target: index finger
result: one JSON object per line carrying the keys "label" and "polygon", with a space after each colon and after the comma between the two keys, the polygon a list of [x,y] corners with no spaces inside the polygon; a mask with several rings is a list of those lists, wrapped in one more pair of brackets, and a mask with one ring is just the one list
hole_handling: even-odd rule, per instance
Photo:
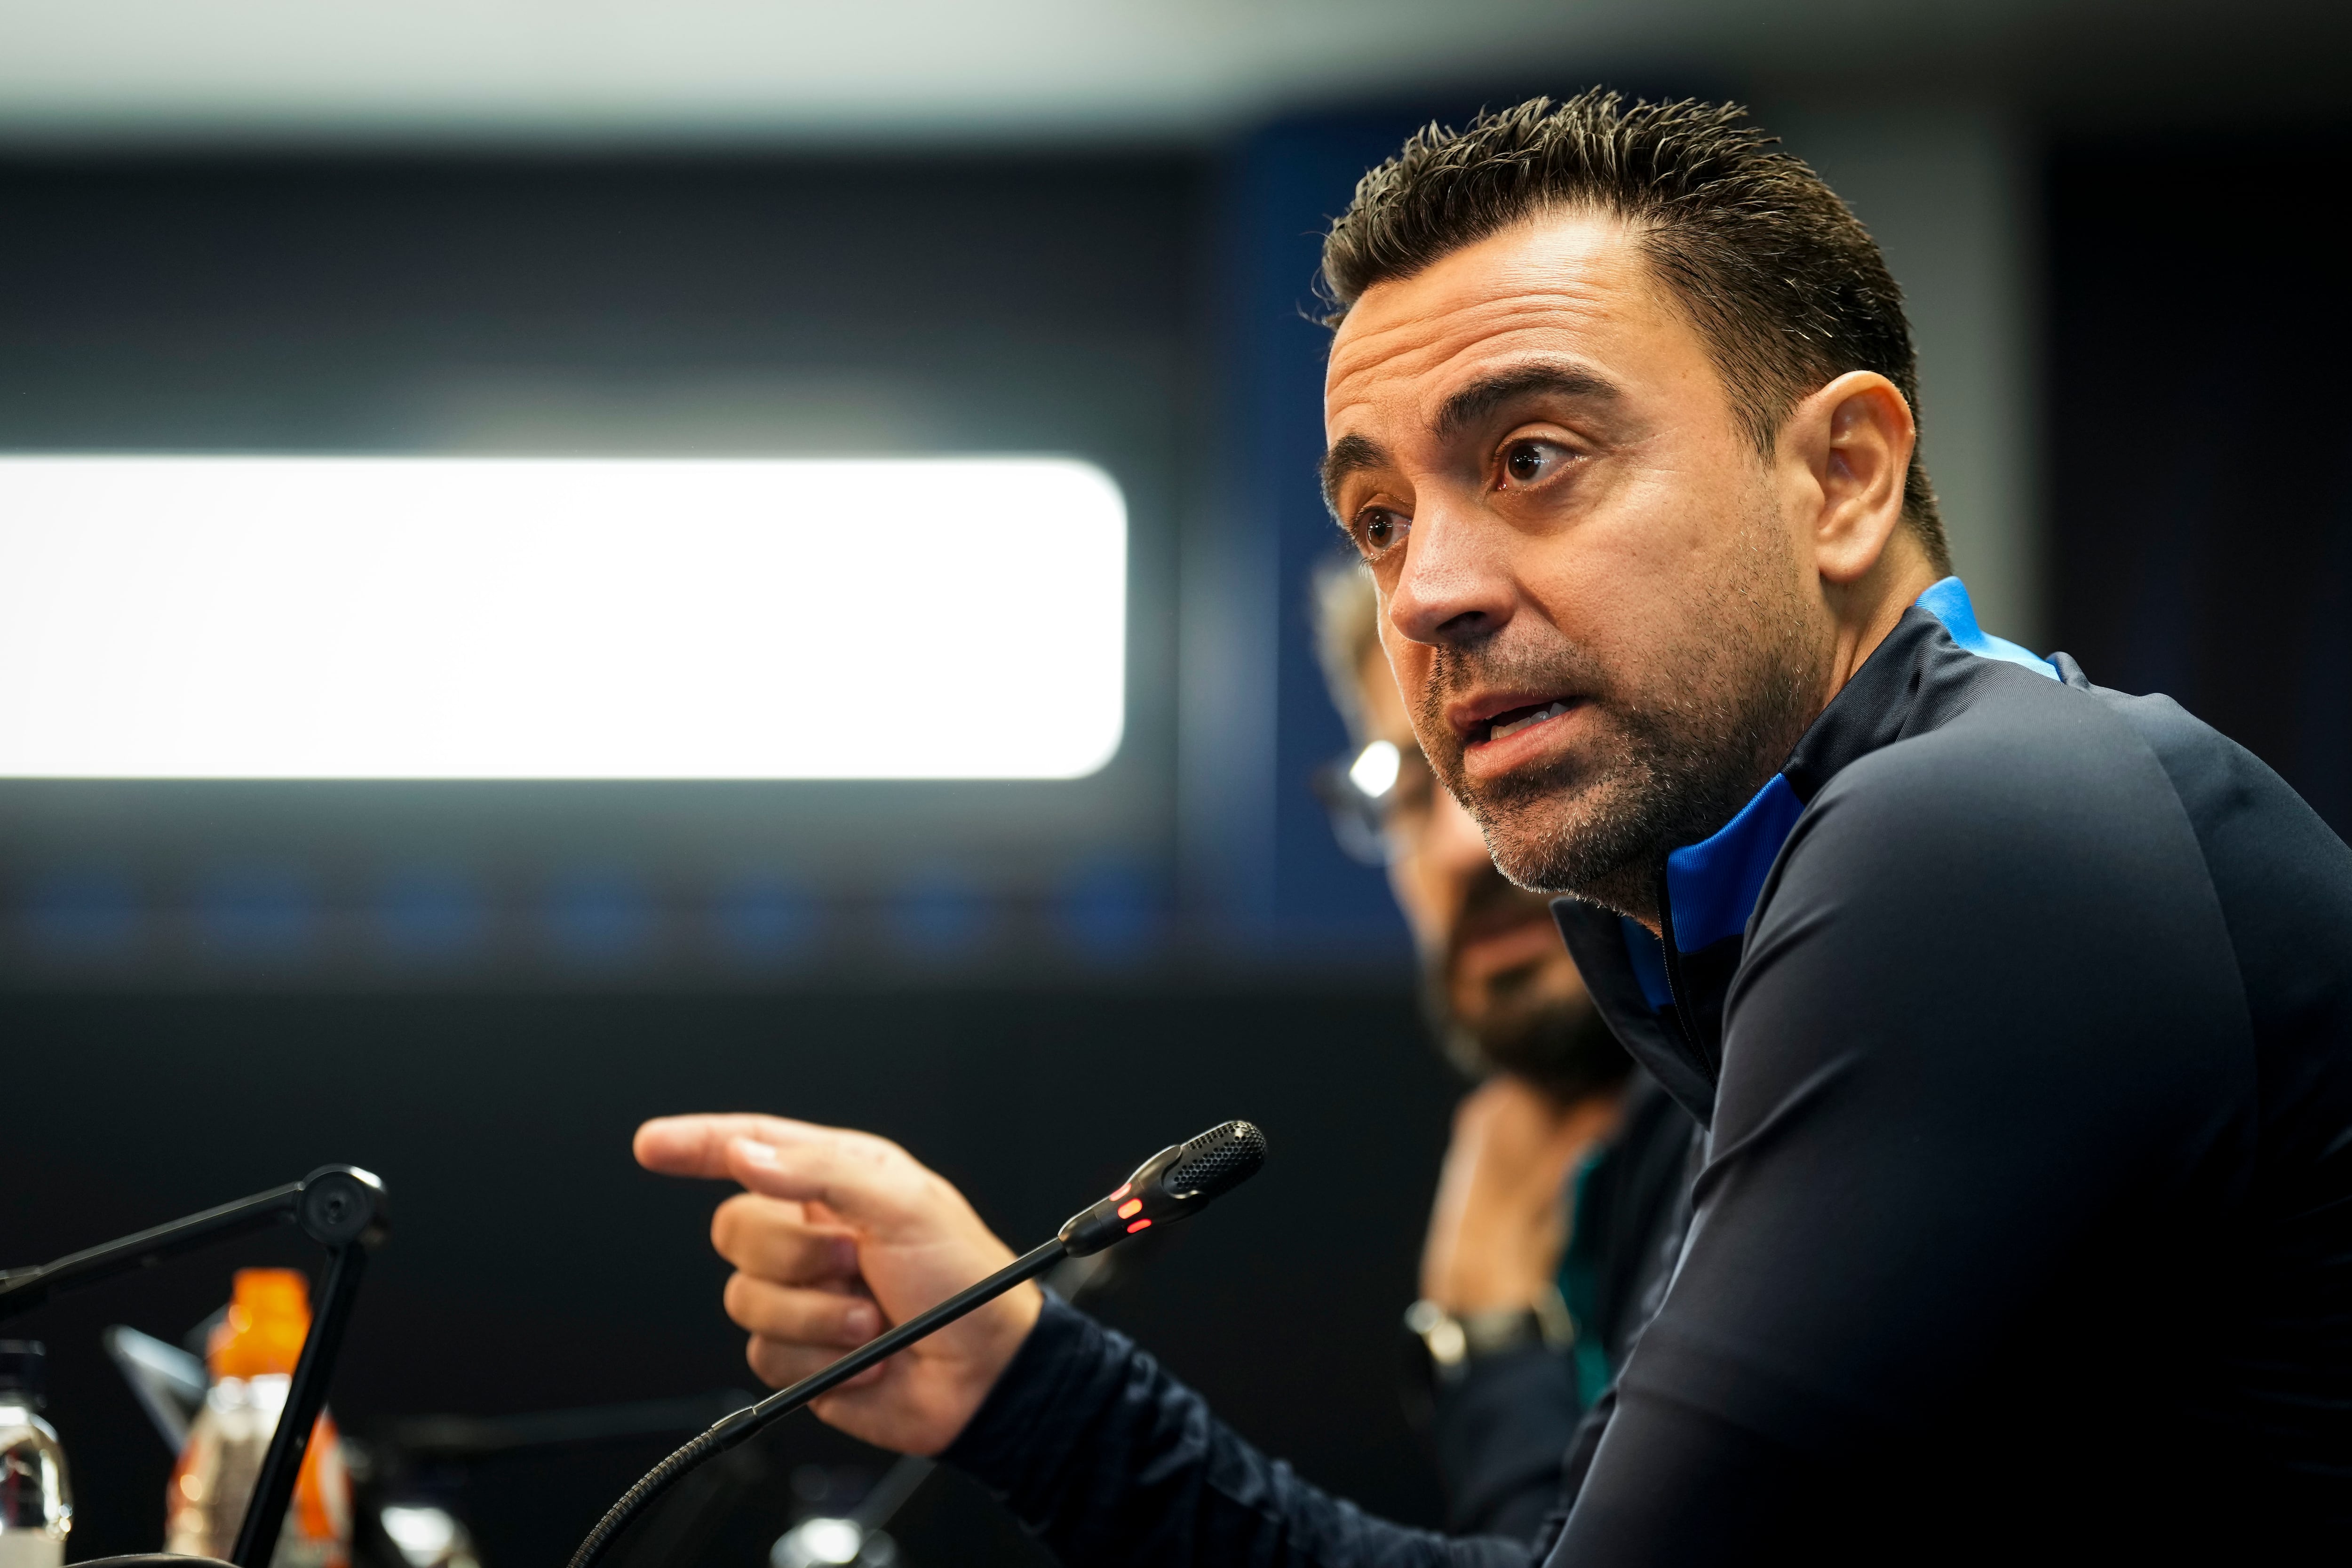
{"label": "index finger", "polygon": [[824,1135],[826,1129],[779,1117],[751,1113],[698,1113],[654,1118],[642,1124],[634,1136],[633,1151],[638,1163],[648,1171],[678,1176],[732,1179],[727,1151],[735,1140],[746,1138],[782,1147]]}

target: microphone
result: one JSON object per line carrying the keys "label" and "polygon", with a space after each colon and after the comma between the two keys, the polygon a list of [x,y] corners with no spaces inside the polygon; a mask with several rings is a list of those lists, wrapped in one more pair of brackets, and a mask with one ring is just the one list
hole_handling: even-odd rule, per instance
{"label": "microphone", "polygon": [[1097,1253],[1151,1226],[1187,1218],[1258,1172],[1266,1158],[1266,1139],[1253,1123],[1231,1120],[1179,1145],[1164,1149],[1139,1167],[1120,1188],[1066,1221],[1055,1237],[945,1301],[901,1323],[800,1382],[724,1417],[661,1461],[618,1500],[583,1540],[568,1568],[592,1568],[628,1523],[686,1474],[866,1369],[1050,1268],[1065,1257]]}
{"label": "microphone", "polygon": [[1258,1172],[1266,1158],[1266,1142],[1261,1131],[1249,1121],[1229,1121],[1184,1142],[1164,1149],[1139,1166],[1118,1189],[1066,1222],[1058,1235],[1069,1257],[1087,1257],[1154,1226],[1186,1218]]}

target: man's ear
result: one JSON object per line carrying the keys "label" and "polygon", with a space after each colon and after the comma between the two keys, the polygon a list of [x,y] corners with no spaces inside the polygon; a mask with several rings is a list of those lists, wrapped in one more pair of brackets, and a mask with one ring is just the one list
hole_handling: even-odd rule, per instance
{"label": "man's ear", "polygon": [[1906,480],[1916,431],[1909,406],[1892,381],[1875,372],[1851,372],[1839,376],[1798,405],[1783,427],[1783,450],[1807,468],[1815,502],[1812,517],[1802,519],[1811,558],[1822,581],[1839,587],[1853,584],[1869,574],[1880,562],[1902,521]]}

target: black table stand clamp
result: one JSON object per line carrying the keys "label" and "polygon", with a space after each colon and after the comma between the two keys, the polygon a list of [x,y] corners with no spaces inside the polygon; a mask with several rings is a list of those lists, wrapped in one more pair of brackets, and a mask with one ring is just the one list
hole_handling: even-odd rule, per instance
{"label": "black table stand clamp", "polygon": [[[266,1568],[275,1551],[370,1253],[383,1239],[389,1219],[383,1183],[371,1173],[344,1164],[319,1168],[301,1180],[35,1267],[0,1272],[0,1321],[36,1307],[54,1293],[154,1265],[215,1242],[290,1222],[329,1251],[326,1280],[289,1388],[288,1395],[232,1552],[234,1568]],[[143,1563],[198,1563],[204,1559],[149,1555],[99,1560],[82,1568]]]}

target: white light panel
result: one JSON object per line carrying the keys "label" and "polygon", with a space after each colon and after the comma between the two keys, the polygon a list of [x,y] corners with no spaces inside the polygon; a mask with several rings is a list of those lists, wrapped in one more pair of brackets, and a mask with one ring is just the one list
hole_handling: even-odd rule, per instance
{"label": "white light panel", "polygon": [[0,456],[0,776],[218,779],[1069,779],[1098,771],[1118,748],[1124,714],[1126,510],[1117,486],[1099,468],[1069,459],[742,460]]}

